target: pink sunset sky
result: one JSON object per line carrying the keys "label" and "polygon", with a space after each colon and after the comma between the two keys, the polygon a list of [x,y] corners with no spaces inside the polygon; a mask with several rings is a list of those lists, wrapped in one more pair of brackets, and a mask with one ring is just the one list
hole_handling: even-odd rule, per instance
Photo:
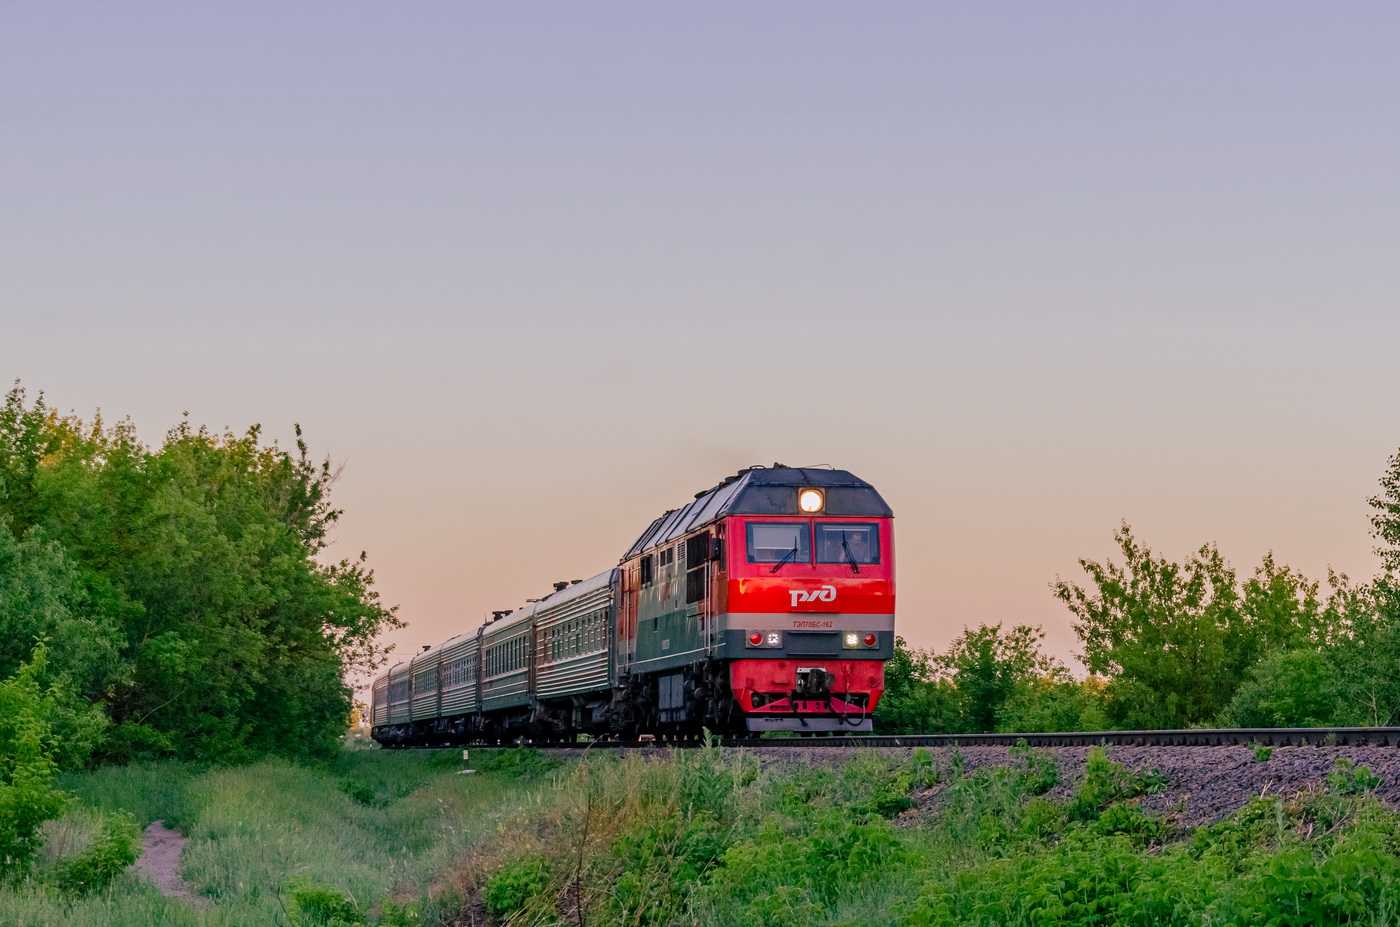
{"label": "pink sunset sky", "polygon": [[1176,558],[1211,540],[1245,573],[1268,551],[1310,575],[1375,573],[1365,500],[1400,440],[1400,55],[1400,9],[1391,4],[580,3],[338,4],[18,4],[0,12],[0,374],[83,416],[131,417],[149,442],[181,419],[288,439],[298,421],[315,451],[343,465],[337,554],[368,552],[383,596],[410,625],[390,638],[403,653],[474,627],[484,615],[609,567],[654,517],[747,464],[836,465],[875,483],[896,512],[901,632],[915,646],[941,647],[970,623],[1042,624],[1051,650],[1068,659],[1077,642],[1047,583],[1079,576],[1076,558],[1112,555],[1112,531],[1125,519],[1147,545]]}

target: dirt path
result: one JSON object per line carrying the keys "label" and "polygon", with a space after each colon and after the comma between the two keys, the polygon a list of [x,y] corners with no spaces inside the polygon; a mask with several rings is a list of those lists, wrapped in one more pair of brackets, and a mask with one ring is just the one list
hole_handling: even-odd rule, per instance
{"label": "dirt path", "polygon": [[206,907],[209,903],[209,898],[193,894],[190,886],[181,876],[179,866],[181,854],[186,840],[178,831],[166,827],[162,821],[158,820],[151,823],[144,831],[142,854],[135,864],[135,869],[154,881],[162,893],[168,897],[187,899],[197,907]]}

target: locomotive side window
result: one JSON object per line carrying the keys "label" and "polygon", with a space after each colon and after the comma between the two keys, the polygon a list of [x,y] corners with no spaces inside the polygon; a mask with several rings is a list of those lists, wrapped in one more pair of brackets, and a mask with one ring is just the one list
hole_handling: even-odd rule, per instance
{"label": "locomotive side window", "polygon": [[642,558],[640,564],[640,582],[642,586],[650,585],[653,581],[653,559],[651,555],[647,555]]}
{"label": "locomotive side window", "polygon": [[877,524],[816,523],[817,563],[839,563],[880,564],[879,533]]}
{"label": "locomotive side window", "polygon": [[811,563],[809,527],[808,523],[748,523],[747,528],[747,543],[748,563]]}

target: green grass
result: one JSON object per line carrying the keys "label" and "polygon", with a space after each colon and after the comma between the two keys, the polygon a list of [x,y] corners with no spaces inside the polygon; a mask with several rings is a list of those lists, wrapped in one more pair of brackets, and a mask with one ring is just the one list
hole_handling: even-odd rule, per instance
{"label": "green grass", "polygon": [[412,751],[348,750],[329,767],[300,766],[274,759],[236,768],[209,768],[177,763],[136,764],[65,776],[61,784],[80,798],[73,811],[48,827],[55,857],[86,840],[98,810],[126,809],[143,825],[158,818],[179,827],[187,838],[181,870],[195,892],[213,902],[203,911],[184,900],[163,898],[148,881],[126,874],[88,897],[64,897],[43,883],[43,860],[28,883],[0,887],[0,924],[17,927],[145,927],[152,924],[268,927],[273,924],[316,923],[315,917],[297,913],[294,895],[321,887],[343,896],[372,924],[386,899],[413,906],[425,917],[442,904],[456,904],[451,891],[429,900],[431,883],[462,852],[490,837],[501,814],[520,805],[539,782],[542,760],[524,751],[472,751],[478,774],[461,775],[461,751]]}
{"label": "green grass", "polygon": [[118,767],[106,767],[90,772],[66,774],[58,778],[58,785],[76,795],[84,805],[108,811],[125,810],[132,814],[142,828],[154,820],[162,819],[170,827],[182,827],[187,821],[185,794],[187,787],[204,769],[197,765],[171,760],[157,763],[144,762]]}
{"label": "green grass", "polygon": [[[1221,824],[1184,833],[1140,808],[1141,798],[1163,786],[1159,775],[1130,772],[1095,750],[1069,801],[1046,800],[1060,773],[1045,754],[1021,748],[1011,751],[1010,766],[965,773],[952,756],[917,755],[902,763],[880,753],[857,752],[841,767],[761,767],[745,755],[704,749],[663,757],[600,755],[554,773],[553,788],[508,820],[500,837],[461,864],[458,881],[503,923],[518,927],[584,923],[598,927],[898,927],[1159,925],[1276,924],[1400,924],[1400,818],[1371,798],[1375,776],[1343,764],[1316,790],[1289,800],[1260,798]],[[945,793],[937,811],[904,815],[911,792],[937,785]]]}
{"label": "green grass", "polygon": [[[231,769],[172,764],[139,765],[67,777],[63,783],[81,798],[74,810],[47,828],[49,843],[30,883],[0,888],[0,923],[7,926],[316,925],[485,923],[515,927],[663,927],[903,927],[1281,924],[1359,924],[1400,927],[1400,817],[1375,802],[1376,776],[1344,762],[1312,791],[1293,798],[1260,797],[1218,825],[1186,831],[1141,810],[1142,797],[1163,786],[1159,775],[1129,772],[1096,749],[1066,801],[1047,799],[1062,773],[1044,752],[1015,747],[1006,766],[967,771],[954,753],[918,751],[908,758],[857,750],[838,766],[764,765],[742,752],[700,749],[658,755],[606,752],[555,767],[533,750],[472,751],[477,775],[459,775],[460,752],[349,750],[328,767],[269,761]],[[105,815],[122,808],[138,818],[178,821],[188,837],[183,874],[210,907],[160,897],[151,884],[127,875],[84,897],[61,896],[44,875],[90,842]],[[933,788],[941,792],[939,803],[916,808],[913,798]]]}

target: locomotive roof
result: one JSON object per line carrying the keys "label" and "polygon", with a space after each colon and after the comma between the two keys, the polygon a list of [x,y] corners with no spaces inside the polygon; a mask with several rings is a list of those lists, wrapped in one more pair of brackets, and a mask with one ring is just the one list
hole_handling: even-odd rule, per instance
{"label": "locomotive roof", "polygon": [[654,521],[628,550],[623,559],[629,559],[650,548],[668,543],[717,518],[730,515],[806,515],[798,509],[797,490],[801,488],[821,488],[825,495],[825,516],[891,517],[893,513],[874,487],[847,471],[776,466],[771,468],[757,467],[743,470],[712,488],[697,494],[693,502],[665,513]]}

